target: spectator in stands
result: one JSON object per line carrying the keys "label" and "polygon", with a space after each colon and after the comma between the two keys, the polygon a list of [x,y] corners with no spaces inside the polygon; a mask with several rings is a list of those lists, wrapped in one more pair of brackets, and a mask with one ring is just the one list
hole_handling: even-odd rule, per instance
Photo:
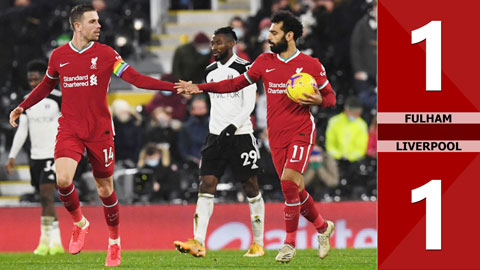
{"label": "spectator in stands", "polygon": [[33,59],[46,59],[42,45],[48,35],[46,27],[43,23],[48,13],[45,8],[45,6],[40,3],[27,0],[14,0],[12,6],[5,10],[0,10],[0,25],[6,25],[0,29],[3,38],[2,43],[6,42],[5,46],[1,45],[0,60],[0,72],[0,87],[4,86],[8,86],[10,90],[27,89],[29,86],[26,76],[27,70],[27,63]]}
{"label": "spectator in stands", "polygon": [[365,117],[368,122],[371,118],[371,112],[376,110],[377,100],[377,92],[376,94],[377,81],[377,5],[375,0],[373,2],[372,9],[357,22],[353,31],[351,41],[351,61],[354,74],[354,86],[356,94],[360,97],[365,109],[365,113],[370,115]]}
{"label": "spectator in stands", "polygon": [[[136,164],[140,150],[142,146],[143,132],[141,126],[141,117],[135,112],[131,108],[127,101],[121,99],[117,99],[112,103],[113,120],[115,131],[115,171],[121,171],[124,169],[134,168]],[[115,187],[120,201],[124,203],[131,203],[133,194],[131,189],[133,178],[133,176],[128,174],[119,174],[115,182]]]}
{"label": "spectator in stands", "polygon": [[204,79],[204,75],[203,73],[204,67],[208,65],[211,57],[210,40],[203,32],[198,32],[194,38],[193,42],[188,43],[180,46],[175,50],[173,61],[172,72],[175,77],[187,81],[191,81],[194,83],[202,83]]}
{"label": "spectator in stands", "polygon": [[149,143],[141,150],[139,158],[138,167],[139,171],[135,176],[134,186],[135,196],[135,202],[140,202],[144,203],[153,202],[168,202],[171,200],[179,197],[179,182],[176,175],[169,165],[165,161],[164,157],[168,155],[168,148],[161,148],[154,144]]}
{"label": "spectator in stands", "polygon": [[362,112],[362,105],[357,97],[351,96],[346,99],[344,111],[339,114],[334,116],[329,120],[326,133],[326,149],[328,153],[338,161],[342,188],[342,195],[346,196],[350,196],[356,185],[361,185],[364,183],[359,183],[360,177],[359,169],[361,160],[365,157],[368,141],[368,128],[366,123],[360,116]]}
{"label": "spectator in stands", "polygon": [[113,8],[115,5],[115,1],[97,0],[92,0],[91,3],[98,13],[100,18],[100,23],[102,26],[102,34],[100,37],[99,42],[106,44],[110,46],[115,46],[114,41],[118,30],[120,30],[118,27],[120,19],[118,14]]}
{"label": "spectator in stands", "polygon": [[182,157],[185,162],[191,162],[195,163],[197,170],[199,164],[201,155],[200,152],[206,137],[209,132],[209,121],[207,104],[204,98],[194,98],[191,105],[190,112],[190,118],[184,123],[179,136],[179,149]]}
{"label": "spectator in stands", "polygon": [[262,2],[262,7],[254,16],[249,19],[248,24],[248,33],[252,36],[257,36],[259,32],[258,27],[261,21],[265,18],[270,18],[272,14],[280,10],[287,10],[291,11],[288,0],[275,0],[269,1],[267,0]]}
{"label": "spectator in stands", "polygon": [[305,28],[304,35],[304,49],[311,49],[311,55],[318,58],[321,62],[328,70],[333,57],[333,51],[331,39],[331,31],[333,31],[332,22],[332,14],[335,4],[333,0],[316,0],[307,12],[300,17],[301,21]]}
{"label": "spectator in stands", "polygon": [[247,36],[245,24],[244,20],[240,17],[238,16],[234,16],[230,21],[229,26],[231,26],[237,37],[237,41],[234,47],[234,53],[236,53],[239,57],[249,61],[251,60],[247,53],[246,54],[247,48],[247,44],[245,40],[246,35]]}
{"label": "spectator in stands", "polygon": [[319,146],[315,145],[312,151],[309,164],[305,172],[304,176],[305,186],[311,190],[312,190],[312,195],[317,198],[322,197],[326,195],[332,194],[332,189],[338,186],[339,182],[339,175],[338,166],[336,160],[333,158],[325,151]]}
{"label": "spectator in stands", "polygon": [[255,37],[251,39],[252,46],[251,47],[249,51],[250,55],[251,55],[252,59],[256,59],[257,56],[265,52],[269,52],[270,50],[270,46],[266,39],[269,33],[271,22],[270,18],[264,18],[260,23],[258,26],[258,35]]}
{"label": "spectator in stands", "polygon": [[177,137],[178,139],[179,130],[181,127],[181,122],[172,119],[172,115],[170,107],[157,107],[152,113],[148,125],[147,125],[145,142],[148,143],[162,144],[169,149],[171,154],[172,160],[175,163],[179,162],[181,158],[178,148]]}
{"label": "spectator in stands", "polygon": [[346,160],[353,162],[360,160],[365,156],[368,142],[368,128],[366,123],[360,116],[362,112],[362,106],[358,98],[351,96],[346,99],[344,111],[339,114],[334,116],[329,120],[326,133],[326,149],[328,153],[338,160]]}
{"label": "spectator in stands", "polygon": [[[186,116],[186,109],[188,101],[191,99],[191,95],[177,95],[170,91],[158,91],[153,98],[145,107],[145,112],[149,115],[158,107],[163,107],[171,111],[171,117],[180,121],[184,121]],[[178,81],[176,77],[171,74],[162,74],[160,79],[164,81],[174,82]]]}
{"label": "spectator in stands", "polygon": [[127,101],[121,99],[117,99],[112,103],[113,117],[113,121],[115,129],[115,162],[125,165],[127,167],[134,167],[137,161],[140,150],[142,146],[142,142],[143,132],[141,126],[141,118],[137,114],[133,112]]}

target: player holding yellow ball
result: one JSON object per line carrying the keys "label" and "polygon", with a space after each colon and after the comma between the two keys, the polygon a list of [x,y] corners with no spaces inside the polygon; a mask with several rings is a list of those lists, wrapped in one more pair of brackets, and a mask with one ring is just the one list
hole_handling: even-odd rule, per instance
{"label": "player holding yellow ball", "polygon": [[289,98],[293,101],[298,103],[300,98],[306,98],[305,94],[314,95],[318,88],[316,81],[310,74],[306,73],[296,73],[288,80],[287,85],[286,93]]}

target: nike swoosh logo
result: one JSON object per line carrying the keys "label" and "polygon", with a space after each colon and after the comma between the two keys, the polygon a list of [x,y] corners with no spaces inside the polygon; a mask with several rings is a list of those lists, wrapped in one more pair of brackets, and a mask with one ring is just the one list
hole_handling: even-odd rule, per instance
{"label": "nike swoosh logo", "polygon": [[275,68],[273,69],[266,69],[266,71],[267,73],[275,70]]}
{"label": "nike swoosh logo", "polygon": [[291,158],[290,162],[295,163],[296,162],[300,162],[302,160],[292,160]]}
{"label": "nike swoosh logo", "polygon": [[69,62],[65,63],[60,63],[59,67],[60,66],[61,67],[65,66],[69,64]]}
{"label": "nike swoosh logo", "polygon": [[109,167],[113,162],[109,162],[111,163],[105,164],[105,167]]}

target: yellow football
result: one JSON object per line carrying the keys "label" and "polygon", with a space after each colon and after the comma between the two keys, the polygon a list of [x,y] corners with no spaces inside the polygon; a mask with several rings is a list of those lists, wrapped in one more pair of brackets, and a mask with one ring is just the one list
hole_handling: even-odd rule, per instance
{"label": "yellow football", "polygon": [[315,94],[315,89],[317,86],[316,80],[309,74],[305,73],[298,73],[291,76],[288,81],[287,84],[286,94],[293,101],[298,103],[298,98],[304,98],[303,93],[311,94]]}

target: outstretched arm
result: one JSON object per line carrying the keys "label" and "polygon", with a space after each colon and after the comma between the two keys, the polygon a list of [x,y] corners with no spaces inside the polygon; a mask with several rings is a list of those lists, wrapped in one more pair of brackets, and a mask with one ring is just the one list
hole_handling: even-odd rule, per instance
{"label": "outstretched arm", "polygon": [[133,67],[129,66],[121,75],[121,78],[125,81],[139,88],[150,90],[175,91],[174,87],[174,83],[163,81],[141,74],[136,71]]}
{"label": "outstretched arm", "polygon": [[58,82],[58,79],[52,79],[45,75],[41,83],[35,87],[25,100],[17,107],[20,107],[24,109],[22,110],[26,110],[40,101],[48,95],[54,88]]}
{"label": "outstretched arm", "polygon": [[232,79],[227,79],[219,82],[215,82],[198,84],[191,84],[190,82],[186,82],[181,80],[177,83],[174,84],[178,94],[197,94],[202,92],[202,91],[218,93],[227,93],[236,92],[251,84],[245,77],[243,74]]}

